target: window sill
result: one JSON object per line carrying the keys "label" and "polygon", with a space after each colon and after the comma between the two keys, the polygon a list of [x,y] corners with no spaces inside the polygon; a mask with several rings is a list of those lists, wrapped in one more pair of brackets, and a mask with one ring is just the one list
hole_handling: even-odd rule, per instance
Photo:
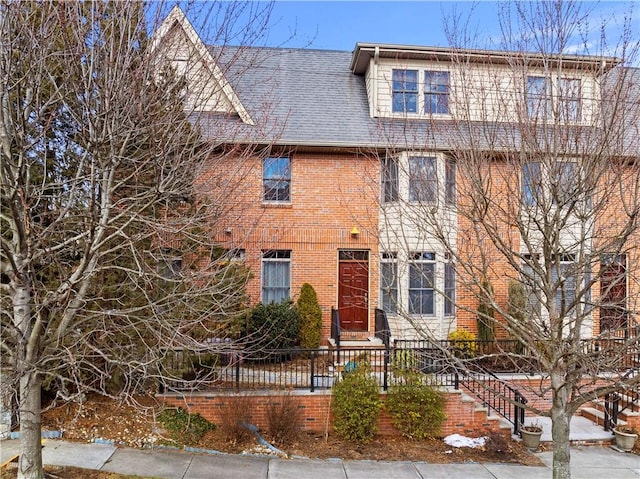
{"label": "window sill", "polygon": [[292,203],[290,202],[263,202],[262,205],[263,208],[281,208],[288,209],[292,208]]}

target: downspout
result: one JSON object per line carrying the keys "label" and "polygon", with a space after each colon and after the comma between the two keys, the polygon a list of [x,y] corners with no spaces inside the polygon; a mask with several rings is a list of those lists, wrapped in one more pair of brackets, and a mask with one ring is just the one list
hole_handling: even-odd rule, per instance
{"label": "downspout", "polygon": [[374,55],[372,65],[372,81],[371,86],[372,90],[371,94],[372,96],[370,116],[373,118],[377,116],[378,110],[378,93],[379,95],[378,86],[378,65],[379,53],[380,51],[379,46],[375,46]]}

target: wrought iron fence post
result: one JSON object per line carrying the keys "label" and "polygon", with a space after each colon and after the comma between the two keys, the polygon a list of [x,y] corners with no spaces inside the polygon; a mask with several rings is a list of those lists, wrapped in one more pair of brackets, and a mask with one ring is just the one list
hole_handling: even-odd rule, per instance
{"label": "wrought iron fence post", "polygon": [[387,392],[388,386],[388,368],[390,351],[389,349],[389,345],[387,342],[384,352],[384,360],[383,365],[384,369],[383,374],[383,390]]}
{"label": "wrought iron fence post", "polygon": [[459,375],[457,371],[454,374],[454,389],[457,390],[459,389]]}
{"label": "wrought iron fence post", "polygon": [[235,383],[236,391],[239,392],[240,390],[240,359],[239,355],[234,358],[236,362],[235,363]]}
{"label": "wrought iron fence post", "polygon": [[315,351],[311,351],[311,357],[310,362],[311,360],[310,369],[311,379],[311,383],[310,392],[314,392],[315,387],[314,383],[315,369]]}

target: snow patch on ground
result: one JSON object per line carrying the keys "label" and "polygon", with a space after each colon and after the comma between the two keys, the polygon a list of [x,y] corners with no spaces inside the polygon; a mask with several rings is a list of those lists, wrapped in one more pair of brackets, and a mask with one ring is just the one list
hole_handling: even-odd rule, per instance
{"label": "snow patch on ground", "polygon": [[475,448],[485,447],[484,446],[488,438],[487,437],[471,438],[467,437],[457,434],[453,434],[444,438],[444,442],[448,445],[458,448],[464,447]]}

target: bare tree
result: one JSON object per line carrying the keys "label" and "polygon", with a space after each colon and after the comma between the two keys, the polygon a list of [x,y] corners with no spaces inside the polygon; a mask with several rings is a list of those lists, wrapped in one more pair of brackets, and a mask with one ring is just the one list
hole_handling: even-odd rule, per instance
{"label": "bare tree", "polygon": [[[223,71],[212,56],[222,57],[225,44],[246,45],[263,37],[271,9],[269,4],[229,2],[195,4],[200,10],[192,15],[210,29],[200,33],[217,48],[205,49],[181,13],[162,3],[104,2],[3,2],[0,8],[0,69],[1,305],[2,391],[17,399],[21,436],[21,453],[18,478],[42,478],[41,438],[41,386],[53,386],[59,400],[70,400],[92,391],[131,399],[134,392],[155,388],[156,381],[173,379],[165,361],[174,349],[219,353],[228,342],[211,343],[210,338],[234,338],[235,321],[245,302],[246,269],[231,261],[215,239],[221,236],[222,203],[209,192],[211,185],[225,198],[231,197],[245,170],[243,159],[255,148],[229,146],[238,125],[252,124],[251,116],[234,97]],[[193,124],[200,113],[209,114],[206,140]],[[224,184],[217,178],[222,163],[234,170],[236,179],[225,176]],[[161,24],[163,18],[183,20]]]}
{"label": "bare tree", "polygon": [[[640,233],[639,106],[640,71],[627,67],[637,56],[637,32],[632,31],[630,17],[616,51],[602,41],[596,56],[580,31],[589,18],[578,2],[554,2],[512,3],[503,10],[503,52],[458,48],[469,44],[459,20],[448,31],[463,36],[451,39],[450,63],[438,63],[433,71],[448,72],[447,82],[434,80],[419,102],[423,121],[380,119],[380,134],[388,139],[389,147],[382,167],[381,249],[398,268],[385,297],[397,299],[396,325],[421,337],[442,339],[455,327],[486,328],[497,337],[512,340],[517,347],[491,350],[490,355],[510,362],[512,371],[539,371],[540,377],[525,389],[530,398],[552,397],[548,409],[531,400],[527,407],[534,413],[551,417],[554,454],[553,478],[570,478],[569,421],[581,405],[615,391],[639,390],[640,380],[636,362],[640,340],[637,318],[640,291],[637,279]],[[399,57],[401,68],[418,68],[413,56]],[[566,55],[577,36],[583,55]],[[455,297],[447,279],[454,267],[457,281]],[[408,291],[393,291],[399,276],[408,284]],[[450,309],[455,302],[455,317]]]}

